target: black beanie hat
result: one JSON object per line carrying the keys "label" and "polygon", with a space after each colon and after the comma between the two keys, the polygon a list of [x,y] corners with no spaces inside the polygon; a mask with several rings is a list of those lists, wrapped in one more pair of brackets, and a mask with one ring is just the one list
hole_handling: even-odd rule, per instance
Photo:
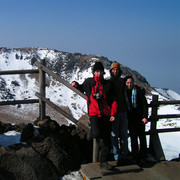
{"label": "black beanie hat", "polygon": [[104,67],[100,61],[99,61],[95,63],[93,67],[93,73],[97,70],[102,70],[104,73]]}

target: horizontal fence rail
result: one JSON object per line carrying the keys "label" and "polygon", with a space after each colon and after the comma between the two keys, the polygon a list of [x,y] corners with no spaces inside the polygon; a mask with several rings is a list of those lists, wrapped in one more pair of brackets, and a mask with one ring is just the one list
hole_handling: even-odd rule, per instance
{"label": "horizontal fence rail", "polygon": [[27,70],[14,70],[0,71],[0,75],[6,75],[19,74],[30,74],[28,73],[32,74],[35,73],[39,73],[39,70],[37,69],[29,69]]}
{"label": "horizontal fence rail", "polygon": [[78,122],[78,120],[77,120],[68,113],[58,106],[56,105],[48,99],[44,97],[38,93],[34,94],[40,99],[41,99],[46,103],[52,107],[63,115],[74,123],[77,124]]}
{"label": "horizontal fence rail", "polygon": [[157,118],[160,119],[173,118],[180,118],[180,114],[169,114],[167,115],[157,115]]}
{"label": "horizontal fence rail", "polygon": [[175,105],[180,104],[180,100],[174,100],[172,101],[158,101],[158,104],[161,105]]}
{"label": "horizontal fence rail", "polygon": [[172,132],[179,131],[180,129],[180,128],[171,128],[161,129],[157,129],[157,123],[159,119],[170,118],[178,118],[179,116],[179,114],[174,114],[158,115],[158,109],[160,105],[173,105],[180,104],[180,101],[159,101],[157,95],[153,95],[152,98],[152,102],[151,100],[150,107],[152,108],[151,113],[150,120],[151,124],[150,130],[147,132],[144,133],[149,134],[150,134],[150,140],[149,145],[150,143],[150,149],[152,149],[158,160],[165,160],[165,156],[162,148],[158,133],[168,132]]}
{"label": "horizontal fence rail", "polygon": [[39,99],[30,99],[26,100],[20,100],[6,101],[0,102],[0,105],[9,105],[22,104],[28,104],[39,103]]}
{"label": "horizontal fence rail", "polygon": [[[39,98],[37,99],[28,99],[20,100],[2,101],[1,100],[0,105],[5,105],[26,104],[39,103],[39,116],[42,121],[44,119],[46,115],[46,110],[45,112],[46,107],[45,105],[47,104],[77,125],[78,125],[82,128],[87,132],[90,133],[90,129],[76,119],[70,114],[65,111],[61,108],[46,98],[45,85],[45,73],[49,74],[50,75],[58,81],[79,95],[83,98],[86,99],[86,95],[80,92],[80,91],[73,87],[66,81],[60,77],[55,73],[51,71],[46,67],[45,66],[45,60],[39,60],[39,62],[35,62],[35,64],[38,68],[39,69],[17,70],[0,71],[0,75],[24,74],[33,74],[38,73],[39,75],[39,94],[38,91],[35,95]],[[180,101],[159,101],[157,95],[153,95],[152,97],[152,101],[148,104],[148,108],[151,108],[151,113],[149,117],[150,125],[150,130],[145,132],[146,135],[150,135],[150,140],[149,144],[151,150],[152,148],[158,160],[165,160],[165,158],[164,154],[158,134],[159,133],[171,132],[175,132],[180,131],[180,128],[171,128],[157,129],[157,123],[159,119],[180,118],[180,114],[166,114],[160,115],[158,114],[158,110],[159,106],[164,105],[176,105],[180,104]],[[94,163],[97,159],[97,155],[98,145],[95,139],[93,141],[93,150],[97,152],[93,152],[93,161]]]}
{"label": "horizontal fence rail", "polygon": [[39,98],[41,99],[50,106],[57,111],[70,120],[77,125],[78,125],[85,130],[86,130],[86,132],[90,133],[89,129],[84,125],[81,123],[76,119],[68,113],[58,106],[52,102],[48,99],[44,97],[38,93],[34,94]]}
{"label": "horizontal fence rail", "polygon": [[[180,100],[175,100],[171,101],[173,100],[169,101],[165,100],[167,101],[158,101],[156,105],[156,106],[165,105],[176,105],[180,104]],[[148,107],[152,107],[155,103],[152,101],[148,104]]]}
{"label": "horizontal fence rail", "polygon": [[75,88],[70,85],[72,84],[70,84],[66,81],[60,77],[56,74],[51,71],[43,65],[37,62],[36,61],[35,65],[45,72],[50,75],[64,85],[68,88],[70,89],[85,99],[86,99],[86,95],[85,95]]}
{"label": "horizontal fence rail", "polygon": [[[39,103],[39,99],[27,99],[23,100],[14,100],[2,101],[1,100],[0,105],[9,105],[24,104],[28,104]],[[39,73],[39,70],[37,69],[28,69],[24,70],[12,70],[0,71],[0,75],[7,75],[18,74],[16,75],[21,74],[30,74]]]}
{"label": "horizontal fence rail", "polygon": [[147,134],[156,133],[160,133],[171,132],[175,132],[180,131],[180,128],[164,128],[162,129],[150,130],[145,133]]}

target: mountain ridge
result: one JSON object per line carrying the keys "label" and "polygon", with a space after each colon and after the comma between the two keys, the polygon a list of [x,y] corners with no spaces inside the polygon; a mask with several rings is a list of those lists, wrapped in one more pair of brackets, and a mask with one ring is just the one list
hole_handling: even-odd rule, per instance
{"label": "mountain ridge", "polygon": [[[92,66],[92,64],[95,60],[99,60],[102,61],[106,69],[109,69],[112,63],[112,61],[108,60],[108,58],[103,56],[97,55],[89,55],[78,53],[71,53],[60,51],[54,49],[42,48],[13,48],[13,49],[2,47],[4,48],[0,48],[0,54],[6,54],[6,58],[8,56],[7,55],[13,52],[16,60],[30,60],[31,62],[32,68],[35,61],[35,59],[46,59],[46,66],[51,69],[55,71],[58,75],[61,75],[61,72],[64,71],[68,72],[73,70],[74,69],[80,68],[80,72],[87,69]],[[120,63],[123,75],[124,76],[128,74],[133,75],[133,78],[134,76],[136,82],[142,85],[144,82],[144,87],[148,89],[148,86],[150,89],[150,86],[148,82],[145,77],[144,77],[136,71],[131,69],[128,67],[121,64]],[[52,59],[52,55],[53,53],[54,57]],[[50,52],[51,54],[49,57]]]}
{"label": "mountain ridge", "polygon": [[[109,69],[112,63],[107,57],[96,55],[89,55],[77,53],[71,53],[60,51],[54,49],[42,48],[31,48],[0,48],[0,61],[1,63],[0,70],[11,70],[32,69],[36,69],[35,62],[41,59],[45,59],[46,67],[48,68],[55,73],[56,73],[65,80],[70,83],[74,80],[77,80],[81,84],[85,78],[92,76],[92,71],[91,69],[95,61],[100,60],[104,64],[105,68],[105,78],[109,78]],[[39,91],[38,85],[38,75],[28,74],[23,74],[19,75],[12,75],[0,76],[0,101],[10,100],[31,99],[36,98],[35,93]],[[50,76],[46,74],[46,95],[50,100],[70,113],[74,117],[78,119],[87,111],[86,106],[86,101],[81,98],[65,87]],[[5,107],[1,107],[1,120],[9,115],[12,115],[8,118],[12,118],[13,113],[18,117],[13,117],[15,119],[23,121],[24,115],[25,114],[30,117],[26,117],[26,121],[31,121],[37,117],[38,117],[38,105],[33,105],[32,109],[27,105],[21,105],[17,106],[11,106],[9,110]],[[136,71],[129,68],[121,64],[122,73],[122,77],[125,77],[127,75],[132,75],[138,85],[145,88],[147,95],[150,96],[154,91],[158,94],[156,90],[150,86],[145,77],[144,77]],[[49,107],[47,109],[47,115],[48,115],[55,119],[61,119],[61,123],[65,123],[69,124],[70,122],[65,118],[55,112]],[[19,116],[18,113],[19,111],[22,111]]]}

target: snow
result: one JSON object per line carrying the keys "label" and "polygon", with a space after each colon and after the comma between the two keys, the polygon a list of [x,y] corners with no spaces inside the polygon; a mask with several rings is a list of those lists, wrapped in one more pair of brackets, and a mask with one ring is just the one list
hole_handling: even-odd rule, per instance
{"label": "snow", "polygon": [[[180,132],[169,132],[165,133],[159,133],[159,135],[161,143],[165,156],[166,160],[168,160],[168,161],[175,158],[178,158],[180,154],[180,143],[178,143],[178,142],[180,138]],[[14,131],[10,131],[1,135],[0,136],[0,145],[6,147],[13,144],[18,143],[20,143],[20,133]],[[157,128],[160,129],[165,128],[169,128],[180,127],[180,118],[175,118],[177,119],[163,119],[158,121],[157,124]],[[160,114],[168,114],[166,113],[173,114],[179,114],[179,110],[178,110],[177,106],[173,105],[168,105],[164,106],[160,106],[158,112]],[[79,171],[74,171],[76,172],[68,172],[70,173],[62,177],[59,178],[62,180],[83,180],[83,179]],[[146,126],[146,130],[147,132],[150,128],[150,121]],[[75,102],[79,101],[80,96],[79,98],[76,94],[76,98],[75,96],[74,101]],[[68,94],[67,96],[73,96],[70,92],[66,93]],[[77,103],[82,103],[87,104],[83,102],[86,100],[82,99],[83,100]],[[69,101],[71,100],[67,97],[67,101],[65,101],[65,104]],[[149,136],[147,136],[147,143],[149,143]],[[129,148],[130,146],[130,140],[129,142]]]}
{"label": "snow", "polygon": [[161,143],[166,159],[167,160],[169,160],[180,157],[180,143],[178,143],[180,138],[180,132],[170,132],[166,133],[160,133],[159,135]]}
{"label": "snow", "polygon": [[[73,117],[79,119],[83,114],[87,112],[86,100],[64,86],[60,83],[48,76],[47,79],[46,93],[48,98],[56,104],[61,106],[68,107]],[[6,82],[6,88],[15,94],[15,100],[30,98],[36,98],[35,93],[39,91],[38,89],[38,85],[35,79],[32,78],[30,78],[28,74],[25,75],[15,75],[11,76],[7,75],[2,77]],[[29,61],[24,54],[21,60],[15,58],[17,54],[20,58],[22,53],[13,51],[10,53],[1,53],[0,56],[1,63],[0,70],[11,70],[26,69],[30,69],[34,68]],[[166,160],[170,160],[174,158],[178,158],[180,151],[180,143],[177,143],[177,140],[180,139],[180,132],[170,132],[166,133],[159,133],[160,140],[165,154]],[[20,133],[13,131],[11,131],[4,134],[0,135],[0,145],[6,147],[16,143],[20,143]],[[173,91],[168,89],[155,88],[156,91],[151,93],[159,96],[159,100],[180,100],[180,95]],[[92,77],[92,64],[87,70],[81,73],[78,67],[76,71],[72,72],[72,76],[68,79],[69,83],[76,79],[80,84],[84,81],[84,77]],[[171,128],[180,127],[180,117],[175,119],[162,119],[157,122],[157,129],[167,128]],[[158,108],[158,114],[179,114],[179,106],[171,105],[165,105]],[[52,50],[42,49],[38,49],[37,53],[41,59],[48,57],[53,63],[57,55]],[[78,179],[82,179],[82,178],[78,170],[77,172],[72,172],[68,175],[61,178],[63,180]],[[105,70],[105,78],[108,78],[109,74],[109,70]],[[14,86],[11,81],[17,81],[20,86]],[[146,126],[146,131],[150,130],[150,121]],[[152,98],[151,96],[147,96],[148,104]],[[64,77],[68,77],[66,73],[64,73]],[[149,142],[149,138],[147,135],[147,142]],[[151,109],[149,109],[149,114],[151,113]],[[61,58],[65,58],[64,54]],[[72,123],[68,119],[68,123]],[[23,108],[23,105],[20,107]],[[1,95],[0,98],[1,101]]]}
{"label": "snow", "polygon": [[160,95],[170,100],[180,100],[180,95],[177,93],[171,90],[167,89],[165,89],[155,88],[157,92],[159,92]]}
{"label": "snow", "polygon": [[[12,52],[5,55],[6,54],[0,54],[1,64],[1,65],[0,69],[3,70],[12,70],[27,69],[32,69],[32,66],[29,61],[24,60],[22,59],[20,64],[19,61],[20,60],[15,59],[16,54],[19,55],[15,52]],[[13,62],[12,60],[13,58]]]}
{"label": "snow", "polygon": [[20,138],[21,134],[15,131],[10,131],[1,135],[0,136],[0,145],[6,147],[13,144],[20,143]]}
{"label": "snow", "polygon": [[75,172],[70,172],[66,175],[60,178],[62,180],[83,180],[83,178],[80,173],[79,171],[73,171]]}
{"label": "snow", "polygon": [[[176,143],[178,142],[176,141],[180,139],[180,132],[172,132],[170,133],[160,133],[159,135],[166,159],[166,160],[170,160],[176,158],[178,158],[180,153],[180,143]],[[10,131],[1,135],[0,136],[0,145],[6,147],[10,145],[12,145],[16,143],[20,143],[20,133],[19,133],[15,131]],[[83,180],[83,179],[79,171],[76,171],[72,172],[68,172],[70,173],[62,177],[59,178],[62,180]]]}
{"label": "snow", "polygon": [[[169,132],[165,133],[159,133],[159,136],[161,143],[166,159],[166,160],[170,160],[174,158],[178,158],[180,153],[180,143],[177,143],[177,139],[179,139],[180,137],[180,132]],[[170,128],[180,128],[180,118],[172,118],[170,119],[160,119],[157,123],[157,129]],[[158,115],[176,114],[180,114],[180,112],[178,108],[180,106],[172,105],[161,105],[158,109]],[[146,126],[146,131],[150,130],[150,122],[148,122],[148,123]],[[149,142],[149,138],[147,135],[147,142]],[[148,98],[150,103],[150,97],[147,97],[147,100]],[[152,109],[149,109],[149,115],[151,110]],[[160,98],[162,98],[161,96]]]}

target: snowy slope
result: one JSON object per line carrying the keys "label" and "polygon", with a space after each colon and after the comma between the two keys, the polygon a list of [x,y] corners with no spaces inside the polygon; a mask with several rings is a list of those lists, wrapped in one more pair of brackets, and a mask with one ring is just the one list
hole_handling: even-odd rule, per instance
{"label": "snowy slope", "polygon": [[156,91],[162,96],[168,100],[180,100],[180,95],[177,93],[169,89],[160,88],[162,89],[158,88],[155,88]]}
{"label": "snowy slope", "polygon": [[[18,49],[12,49],[0,50],[0,70],[8,70],[31,69],[35,69],[34,63],[36,59],[42,59],[46,58],[47,64],[55,73],[59,73],[64,79],[70,83],[74,80],[76,80],[80,83],[84,82],[85,77],[92,77],[91,68],[93,64],[98,58],[92,58],[88,67],[84,69],[80,66],[74,63],[71,71],[67,68],[71,63],[67,57],[68,54],[64,52],[57,52],[53,50],[42,48],[38,48],[36,49],[31,49],[22,51]],[[35,93],[39,91],[37,77],[27,74],[25,75],[6,75],[0,76],[0,101],[11,99],[9,100],[32,99],[36,98]],[[60,106],[66,107],[72,114],[78,120],[83,114],[87,112],[86,103],[84,99],[77,95],[73,92],[65,87],[60,83],[53,79],[49,76],[46,76],[46,88],[47,98],[50,98],[51,101]],[[180,152],[180,144],[176,142],[180,137],[179,131],[174,133],[161,133],[160,135],[161,141],[165,154],[167,160],[178,157]],[[159,96],[159,100],[180,100],[180,95],[172,90],[156,88],[151,93]],[[158,129],[163,128],[169,128],[180,127],[180,119],[164,119],[158,121],[157,126]],[[169,105],[165,106],[160,106],[158,112],[160,114],[180,114],[179,106]],[[10,144],[14,142],[9,142],[10,138],[8,138],[9,134],[4,134],[6,135],[1,136],[1,141],[5,147]],[[19,141],[19,134],[14,133],[16,143]],[[19,107],[25,111],[29,110],[25,105]],[[148,95],[147,98],[148,102],[150,103],[153,97]],[[146,130],[150,130],[150,122],[146,126]],[[108,78],[109,74],[108,70],[104,70],[106,71],[105,77]],[[30,110],[31,111],[33,111],[33,106]],[[151,110],[149,109],[149,115]],[[10,133],[11,137],[13,135]],[[70,175],[70,180],[72,177]]]}
{"label": "snowy slope", "polygon": [[[0,70],[10,70],[29,69],[33,69],[37,68],[34,64],[35,61],[39,59],[46,59],[46,65],[53,71],[58,74],[64,79],[70,83],[74,80],[79,81],[77,82],[82,83],[86,77],[91,77],[92,73],[91,69],[95,61],[102,57],[96,56],[92,56],[88,61],[89,64],[83,64],[83,61],[78,62],[79,54],[70,59],[72,55],[68,53],[49,49],[43,48],[34,48],[14,49],[0,48]],[[35,93],[39,91],[37,76],[34,76],[27,74],[23,75],[4,75],[0,76],[0,100],[4,100],[8,99],[13,100],[28,99],[32,99],[36,98]],[[78,120],[83,114],[87,112],[86,105],[86,101],[72,91],[68,89],[60,83],[51,77],[46,75],[46,97],[56,104],[60,106],[66,107],[72,114]],[[160,100],[169,100],[180,99],[180,95],[170,90],[156,88],[151,94],[158,94]],[[109,78],[109,71],[105,68],[105,78]],[[172,111],[179,112],[176,107],[171,108],[169,107]],[[106,64],[110,65],[109,61],[105,59]],[[148,101],[151,102],[151,96],[148,96]],[[21,106],[22,108],[26,106]]]}

